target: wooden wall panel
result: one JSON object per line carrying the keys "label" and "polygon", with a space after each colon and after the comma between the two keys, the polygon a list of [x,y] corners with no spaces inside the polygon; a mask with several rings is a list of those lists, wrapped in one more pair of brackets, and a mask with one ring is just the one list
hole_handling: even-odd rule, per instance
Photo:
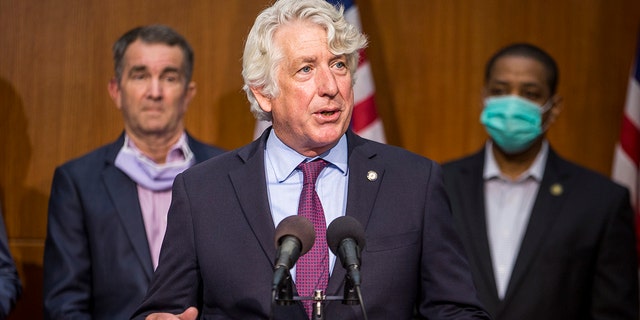
{"label": "wooden wall panel", "polygon": [[[245,37],[257,13],[268,4],[270,0],[157,0],[151,1],[99,0],[0,0],[0,108],[4,116],[0,118],[0,195],[11,244],[26,290],[12,319],[41,319],[42,248],[46,229],[46,210],[53,171],[56,166],[114,139],[122,129],[121,118],[107,94],[107,83],[112,74],[111,45],[120,34],[137,25],[164,22],[187,36],[196,53],[194,80],[198,83],[198,92],[186,118],[187,126],[192,133],[203,140],[230,149],[251,141],[254,123],[242,89],[240,58]],[[358,0],[363,26],[371,41],[368,53],[373,67],[380,115],[383,119],[389,142],[440,161],[450,160],[478,149],[487,137],[478,122],[481,105],[480,92],[485,61],[497,48],[514,41],[530,41],[543,47],[557,58],[560,68],[560,92],[565,98],[565,109],[548,134],[553,145],[562,154],[604,174],[609,175],[614,144],[617,139],[628,76],[640,21],[640,2],[633,0],[574,0],[552,1],[524,0]]]}
{"label": "wooden wall panel", "polygon": [[170,25],[186,36],[196,52],[194,79],[198,85],[198,92],[186,119],[189,130],[205,141],[231,149],[251,140],[253,121],[241,89],[240,62],[244,38],[258,11],[266,5],[264,0],[222,1],[181,1],[165,0],[143,1],[92,1],[76,0],[64,1],[0,0],[0,105],[5,116],[0,119],[0,194],[11,244],[26,290],[13,317],[17,319],[41,319],[42,250],[46,227],[47,203],[53,170],[58,165],[115,139],[122,129],[121,117],[107,94],[107,83],[112,75],[111,44],[126,30],[141,24],[162,23]]}
{"label": "wooden wall panel", "polygon": [[381,102],[380,111],[385,121],[385,129],[390,132],[389,141],[439,161],[451,160],[478,149],[487,136],[478,121],[481,108],[480,94],[485,62],[494,51],[510,42],[527,41],[543,47],[556,58],[560,68],[559,92],[565,99],[564,111],[549,132],[549,137],[556,149],[567,157],[604,174],[609,174],[614,143],[617,138],[628,78],[635,47],[640,19],[640,3],[633,1],[570,0],[558,1],[467,0],[463,1],[411,1],[359,0],[363,23],[371,39],[369,54]]}

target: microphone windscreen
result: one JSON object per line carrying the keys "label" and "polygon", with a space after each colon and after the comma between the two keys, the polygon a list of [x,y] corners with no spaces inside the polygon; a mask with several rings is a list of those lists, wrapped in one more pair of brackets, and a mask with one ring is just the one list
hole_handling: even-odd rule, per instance
{"label": "microphone windscreen", "polygon": [[280,245],[281,239],[286,236],[295,236],[301,243],[301,255],[303,255],[309,251],[313,245],[316,237],[314,227],[311,221],[302,216],[293,215],[287,217],[280,222],[276,228],[275,233],[275,245],[277,249]]}
{"label": "microphone windscreen", "polygon": [[328,227],[326,237],[329,248],[333,253],[337,255],[339,245],[341,241],[347,238],[350,238],[356,241],[361,251],[365,245],[365,234],[363,226],[354,218],[349,216],[341,216],[332,221]]}

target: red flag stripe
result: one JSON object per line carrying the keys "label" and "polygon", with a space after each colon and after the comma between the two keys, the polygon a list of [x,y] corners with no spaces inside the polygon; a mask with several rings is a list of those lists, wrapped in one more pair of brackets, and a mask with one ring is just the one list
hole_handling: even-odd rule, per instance
{"label": "red flag stripe", "polygon": [[625,186],[629,189],[632,202],[636,214],[635,221],[635,225],[637,233],[636,244],[640,260],[640,183],[639,176],[640,154],[640,128],[635,124],[640,123],[640,90],[638,90],[640,81],[640,33],[638,33],[638,44],[636,55],[631,72],[624,109],[624,114],[621,125],[620,134],[620,141],[614,151],[614,155],[612,173],[612,178],[617,182]]}
{"label": "red flag stripe", "polygon": [[640,162],[640,132],[636,126],[631,122],[626,115],[623,119],[621,126],[620,143],[622,149],[627,156],[631,158],[637,169]]}
{"label": "red flag stripe", "polygon": [[362,49],[359,51],[359,56],[358,67],[360,67],[365,63],[367,62],[366,50]]}
{"label": "red flag stripe", "polygon": [[354,108],[352,119],[352,123],[351,123],[353,130],[357,132],[367,127],[375,121],[378,117],[376,109],[375,100],[373,95],[357,103]]}

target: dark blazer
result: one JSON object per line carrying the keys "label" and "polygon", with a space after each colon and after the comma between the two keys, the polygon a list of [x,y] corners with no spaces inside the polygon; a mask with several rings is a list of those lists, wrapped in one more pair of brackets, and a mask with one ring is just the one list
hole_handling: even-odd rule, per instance
{"label": "dark blazer", "polygon": [[[261,138],[246,146],[191,168],[176,178],[165,241],[161,252],[159,265],[144,303],[136,313],[138,320],[148,313],[160,311],[178,313],[190,306],[197,306],[204,319],[268,319],[271,305],[271,286],[276,249],[274,243],[275,229],[268,201],[264,162],[264,150],[269,128]],[[365,140],[348,131],[349,176],[346,212],[365,226],[366,244],[362,257],[362,293],[369,319],[410,319],[416,303],[421,314],[432,319],[488,319],[478,302],[463,251],[452,225],[449,206],[442,182],[442,171],[436,163],[402,149]],[[328,302],[325,308],[326,320],[363,319],[359,306],[344,305],[339,302]],[[329,281],[326,295],[342,297],[345,272],[338,260]],[[308,319],[301,303],[290,306],[276,306],[273,319]],[[377,172],[377,179],[367,179],[370,171]]]}
{"label": "dark blazer", "polygon": [[8,315],[15,305],[22,292],[22,288],[16,267],[9,248],[5,225],[0,203],[0,320],[4,320]]}
{"label": "dark blazer", "polygon": [[[80,158],[68,162],[55,170],[51,191],[44,259],[44,309],[45,319],[127,319],[141,302],[153,274],[153,268],[135,182],[114,165],[115,159],[124,142],[124,133],[117,141],[102,147]],[[189,136],[188,141],[197,163],[222,153],[221,149],[206,145]]]}
{"label": "dark blazer", "polygon": [[504,299],[498,299],[486,229],[483,173],[484,161],[484,151],[454,162],[444,164],[445,182],[452,204],[456,225],[465,246],[476,286],[481,300],[496,320],[561,319],[638,319],[638,285],[633,216],[628,191],[605,177],[562,159],[550,147],[543,177]]}

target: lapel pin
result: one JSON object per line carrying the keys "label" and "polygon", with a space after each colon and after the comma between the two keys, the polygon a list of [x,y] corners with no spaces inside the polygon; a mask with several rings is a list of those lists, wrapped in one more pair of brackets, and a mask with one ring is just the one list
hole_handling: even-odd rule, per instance
{"label": "lapel pin", "polygon": [[550,193],[555,196],[559,196],[563,193],[563,189],[562,185],[558,183],[555,183],[551,185],[550,189]]}
{"label": "lapel pin", "polygon": [[377,172],[371,170],[367,172],[367,179],[372,182],[377,180],[378,176]]}

